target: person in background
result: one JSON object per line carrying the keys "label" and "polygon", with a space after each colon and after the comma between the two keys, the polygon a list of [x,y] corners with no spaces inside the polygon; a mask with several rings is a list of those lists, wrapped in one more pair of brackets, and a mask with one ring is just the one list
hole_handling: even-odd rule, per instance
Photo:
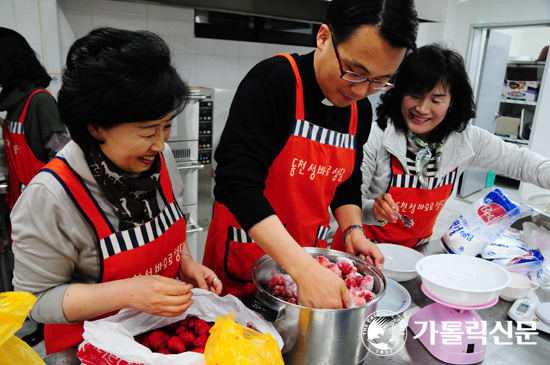
{"label": "person in background", "polygon": [[13,284],[16,290],[32,292],[38,298],[29,315],[35,321],[45,323],[45,343],[47,353],[58,352],[82,342],[83,321],[110,315],[123,308],[132,308],[155,315],[172,317],[184,313],[193,302],[191,288],[197,287],[221,294],[223,286],[213,271],[194,261],[187,246],[185,218],[181,209],[184,188],[171,151],[167,145],[173,118],[184,109],[188,96],[188,87],[172,65],[169,47],[161,38],[151,32],[98,28],[73,43],[68,52],[58,99],[61,120],[67,125],[72,139],[49,164],[42,169],[22,193],[11,214],[15,263]]}
{"label": "person in background", "polygon": [[260,62],[246,76],[239,86],[231,106],[228,119],[215,154],[217,165],[215,173],[215,206],[206,244],[203,263],[214,270],[224,282],[224,292],[238,296],[254,294],[256,289],[251,279],[252,264],[267,252],[297,283],[299,304],[307,307],[336,309],[353,305],[344,282],[316,262],[302,247],[317,247],[326,248],[331,208],[346,237],[347,252],[365,257],[381,269],[384,259],[376,245],[365,237],[361,225],[361,171],[362,145],[366,142],[372,121],[372,108],[366,96],[392,87],[392,78],[408,49],[414,49],[418,23],[413,1],[391,0],[334,0],[329,4],[325,17],[316,37],[317,49],[306,55],[280,55]]}
{"label": "person in background", "polygon": [[[0,111],[6,111],[6,120],[0,118],[0,122],[6,155],[6,163],[8,171],[6,198],[7,209],[10,213],[22,191],[43,166],[54,157],[57,152],[71,139],[60,120],[56,102],[53,96],[45,89],[49,86],[51,78],[39,61],[34,51],[22,35],[11,29],[0,27]],[[43,339],[43,324],[38,324],[37,329],[23,338],[31,347]],[[7,232],[8,239],[7,246],[3,249],[8,251],[12,243],[11,238],[9,220],[6,216],[4,228]],[[5,252],[11,256],[12,252]]]}
{"label": "person in background", "polygon": [[[475,117],[475,107],[473,95],[462,57],[455,51],[438,44],[429,44],[406,57],[395,77],[395,87],[381,96],[381,103],[377,108],[378,119],[364,148],[363,166],[363,226],[368,237],[376,242],[393,243],[410,247],[415,247],[429,242],[438,214],[449,197],[458,178],[467,168],[474,167],[486,169],[548,189],[550,188],[550,160],[525,148],[504,141],[499,137],[469,123],[470,119]],[[394,214],[393,210],[412,218],[415,225],[408,227]],[[343,245],[336,234],[331,248],[343,250]]]}
{"label": "person in background", "polygon": [[0,27],[0,85],[2,89],[0,93],[0,111],[7,111],[2,132],[6,153],[8,172],[8,187],[6,197],[8,207],[10,211],[24,188],[45,164],[49,161],[67,144],[70,139],[65,127],[60,120],[56,102],[53,96],[45,89],[49,86],[51,78],[39,61],[35,53],[23,36],[10,29]]}

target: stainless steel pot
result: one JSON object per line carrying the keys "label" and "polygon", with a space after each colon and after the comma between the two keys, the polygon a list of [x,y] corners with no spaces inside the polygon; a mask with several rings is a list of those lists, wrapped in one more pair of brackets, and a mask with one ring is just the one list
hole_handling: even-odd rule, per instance
{"label": "stainless steel pot", "polygon": [[304,248],[315,258],[322,255],[334,262],[337,256],[345,256],[354,261],[359,273],[372,275],[374,279],[374,291],[376,298],[363,306],[354,308],[335,310],[317,309],[291,304],[276,298],[267,292],[264,288],[269,279],[276,273],[286,273],[271,257],[265,255],[258,259],[253,266],[251,273],[252,279],[258,290],[255,296],[241,298],[248,307],[262,314],[265,319],[272,322],[284,341],[283,356],[287,365],[356,364],[362,361],[367,355],[367,350],[363,343],[363,324],[368,315],[376,311],[377,303],[385,293],[386,281],[382,273],[372,265],[354,256],[338,251],[319,248]]}

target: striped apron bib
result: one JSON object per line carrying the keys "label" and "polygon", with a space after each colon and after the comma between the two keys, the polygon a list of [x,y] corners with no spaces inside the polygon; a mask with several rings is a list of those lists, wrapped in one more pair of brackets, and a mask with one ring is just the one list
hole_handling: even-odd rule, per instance
{"label": "striped apron bib", "polygon": [[[186,239],[186,222],[182,211],[174,197],[170,178],[161,153],[161,159],[160,192],[165,206],[159,214],[149,222],[128,230],[118,231],[113,227],[79,175],[75,173],[64,159],[56,157],[41,170],[50,173],[58,180],[79,210],[82,216],[92,227],[96,237],[97,247],[101,265],[99,283],[129,278],[141,275],[160,275],[172,278],[177,278],[183,245]],[[83,322],[71,324],[45,324],[44,335],[47,354],[61,351],[82,342]],[[109,313],[101,318],[115,314]]]}
{"label": "striped apron bib", "polygon": [[[290,62],[295,75],[296,85],[296,113],[288,139],[269,169],[264,194],[289,233],[302,247],[317,247],[326,248],[330,224],[329,207],[338,186],[350,177],[354,169],[357,150],[357,107],[355,103],[350,106],[349,133],[340,133],[320,127],[306,120],[302,82],[296,62],[292,56],[283,54]],[[251,268],[255,261],[265,253],[242,228],[228,209],[222,204],[215,202],[213,217],[208,233],[203,264],[213,269],[224,284],[224,294],[230,293],[236,296],[255,294],[256,289],[251,279]]]}
{"label": "striped apron bib", "polygon": [[[427,189],[422,188],[417,176],[405,173],[398,159],[392,156],[391,160],[392,172],[389,185],[386,192],[391,194],[394,201],[399,207],[399,212],[412,218],[415,224],[411,227],[406,227],[400,219],[394,224],[389,223],[384,226],[370,225],[363,225],[367,237],[376,242],[397,244],[409,247],[417,247],[430,241],[436,220],[442,208],[452,192],[457,175],[456,169],[443,177],[437,178],[433,177],[427,178],[428,184]],[[342,241],[341,232],[337,230],[330,249],[345,251]]]}

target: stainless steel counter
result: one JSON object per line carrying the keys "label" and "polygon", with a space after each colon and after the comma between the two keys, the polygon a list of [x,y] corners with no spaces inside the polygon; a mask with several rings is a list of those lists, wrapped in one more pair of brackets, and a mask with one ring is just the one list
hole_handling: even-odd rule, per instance
{"label": "stainless steel counter", "polygon": [[[489,308],[476,311],[487,324],[487,346],[484,360],[481,364],[531,365],[548,364],[550,355],[550,334],[542,332],[523,341],[528,342],[535,342],[537,345],[518,345],[516,335],[516,323],[506,315],[512,303],[500,299],[497,304]],[[375,355],[369,352],[362,365],[389,364],[395,365],[406,364],[426,365],[433,364],[446,364],[434,357],[418,339],[414,339],[414,334],[407,327],[407,337],[405,345],[396,354],[384,357]],[[408,323],[410,317],[419,310],[434,302],[421,291],[421,280],[419,276],[414,279],[401,283],[411,295],[412,302],[409,308],[399,315]],[[77,365],[81,363],[76,356],[76,347],[71,349],[47,356],[43,359],[47,365]],[[442,253],[442,246],[437,239],[418,250],[427,256]],[[498,321],[505,329],[509,320],[512,324],[513,334],[509,339],[501,330],[489,336]],[[550,293],[538,288],[537,294],[542,302],[550,301]],[[512,345],[498,344],[512,341]],[[498,336],[498,343],[492,336]]]}
{"label": "stainless steel counter", "polygon": [[[529,338],[523,337],[523,342],[533,342],[537,345],[518,344],[516,333],[516,322],[509,318],[507,313],[513,303],[500,299],[498,303],[492,307],[476,311],[487,324],[487,343],[485,357],[481,364],[521,364],[540,365],[549,363],[550,349],[550,334],[538,331],[536,335]],[[418,339],[414,339],[415,334],[407,327],[407,337],[404,347],[393,355],[384,357],[375,355],[369,352],[362,365],[385,364],[446,364],[433,356]],[[434,302],[421,291],[421,278],[417,276],[414,280],[399,283],[404,286],[410,294],[412,303],[400,316],[408,323],[410,317],[420,309]],[[426,256],[443,253],[441,244],[437,239],[418,250]],[[501,322],[502,327],[507,328],[507,321],[512,322],[513,334],[510,339],[501,331],[496,331],[493,335],[488,335],[495,327],[497,322]],[[550,293],[538,288],[536,294],[542,302],[550,301]],[[507,342],[513,345],[503,345]],[[492,336],[499,336],[497,340]]]}

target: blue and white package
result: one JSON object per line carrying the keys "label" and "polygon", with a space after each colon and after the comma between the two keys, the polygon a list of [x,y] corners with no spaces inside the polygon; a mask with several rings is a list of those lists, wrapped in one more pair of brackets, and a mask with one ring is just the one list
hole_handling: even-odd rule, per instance
{"label": "blue and white package", "polygon": [[502,259],[492,260],[491,262],[503,267],[508,271],[517,273],[526,277],[528,272],[537,272],[543,267],[544,261],[544,257],[538,248],[534,250],[530,250],[525,254],[521,256],[510,259]]}
{"label": "blue and white package", "polygon": [[496,241],[510,225],[526,213],[532,213],[532,208],[520,203],[514,203],[501,189],[496,188],[485,196],[474,203],[455,221],[441,239],[443,246],[448,253],[475,256],[479,254],[489,244]]}
{"label": "blue and white package", "polygon": [[528,253],[524,238],[523,233],[511,227],[504,231],[500,237],[495,241],[488,244],[481,252],[482,259],[511,259]]}

